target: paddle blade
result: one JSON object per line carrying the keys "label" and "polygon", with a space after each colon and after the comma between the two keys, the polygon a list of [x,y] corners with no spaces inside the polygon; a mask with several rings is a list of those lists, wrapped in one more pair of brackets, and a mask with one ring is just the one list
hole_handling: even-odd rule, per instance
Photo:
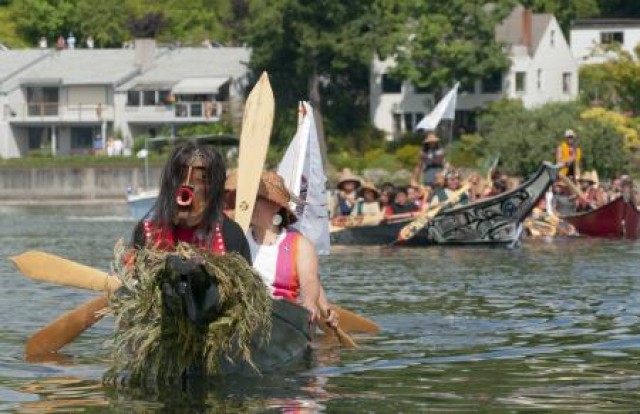
{"label": "paddle blade", "polygon": [[16,266],[21,273],[28,277],[33,279],[57,284],[99,291],[113,292],[120,286],[120,282],[118,278],[110,276],[106,273],[98,270],[58,256],[38,251],[29,251],[16,256],[9,258]]}
{"label": "paddle blade", "polygon": [[238,178],[236,198],[235,220],[246,233],[249,227],[256,196],[269,142],[273,121],[275,104],[272,90],[266,72],[264,72],[249,95],[245,105],[239,150]]}
{"label": "paddle blade", "polygon": [[[335,328],[328,325],[326,322],[322,321],[319,325],[322,330],[327,334],[332,332],[336,337],[342,346],[349,348],[356,348],[358,347],[354,340],[339,326],[335,327]],[[326,320],[327,316],[326,313],[321,310],[322,317]]]}
{"label": "paddle blade", "polygon": [[443,206],[438,206],[431,209],[421,215],[417,218],[406,225],[401,229],[397,237],[398,241],[404,241],[408,240],[412,238],[422,229],[426,226],[429,221],[439,213]]}
{"label": "paddle blade", "polygon": [[380,331],[379,326],[374,322],[355,313],[340,307],[332,303],[332,308],[338,313],[339,321],[338,325],[344,332],[360,332],[376,334]]}
{"label": "paddle blade", "polygon": [[99,296],[89,301],[77,308],[67,312],[37,332],[28,339],[25,348],[25,355],[27,359],[54,353],[72,341],[87,329],[101,319],[104,314],[103,312],[99,312],[108,306],[108,300],[106,296]]}

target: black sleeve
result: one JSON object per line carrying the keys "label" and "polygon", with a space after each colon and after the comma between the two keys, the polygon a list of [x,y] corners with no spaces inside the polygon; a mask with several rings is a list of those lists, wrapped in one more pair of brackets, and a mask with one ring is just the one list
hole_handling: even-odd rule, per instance
{"label": "black sleeve", "polygon": [[246,259],[249,264],[252,265],[250,250],[248,242],[240,226],[234,221],[225,216],[222,223],[222,229],[223,237],[226,249],[229,252],[236,252]]}

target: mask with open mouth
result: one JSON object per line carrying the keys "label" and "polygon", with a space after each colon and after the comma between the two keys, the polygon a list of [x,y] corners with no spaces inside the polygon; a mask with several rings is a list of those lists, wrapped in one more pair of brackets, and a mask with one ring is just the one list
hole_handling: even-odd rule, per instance
{"label": "mask with open mouth", "polygon": [[187,165],[184,166],[182,173],[182,185],[178,187],[175,197],[175,201],[177,205],[177,213],[174,219],[174,225],[193,226],[199,224],[202,219],[206,206],[207,183],[206,180],[206,166],[202,153],[198,150],[196,150]]}

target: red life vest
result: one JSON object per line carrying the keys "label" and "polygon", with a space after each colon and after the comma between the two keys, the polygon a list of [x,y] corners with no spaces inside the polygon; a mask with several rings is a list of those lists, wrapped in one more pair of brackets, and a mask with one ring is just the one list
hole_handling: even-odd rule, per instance
{"label": "red life vest", "polygon": [[226,254],[226,249],[223,237],[220,223],[216,221],[210,240],[204,237],[201,237],[197,229],[176,229],[172,232],[168,227],[160,226],[148,220],[143,222],[144,235],[146,243],[152,242],[155,248],[168,251],[174,250],[177,241],[185,242],[209,251],[214,254],[221,255]]}

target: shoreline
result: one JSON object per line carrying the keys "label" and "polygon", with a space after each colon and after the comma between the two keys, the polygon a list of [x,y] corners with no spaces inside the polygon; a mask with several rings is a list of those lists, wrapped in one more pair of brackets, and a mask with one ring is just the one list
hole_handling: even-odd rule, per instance
{"label": "shoreline", "polygon": [[59,206],[82,205],[116,205],[127,206],[126,198],[121,198],[79,199],[42,198],[36,199],[13,199],[15,200],[0,199],[0,206]]}

